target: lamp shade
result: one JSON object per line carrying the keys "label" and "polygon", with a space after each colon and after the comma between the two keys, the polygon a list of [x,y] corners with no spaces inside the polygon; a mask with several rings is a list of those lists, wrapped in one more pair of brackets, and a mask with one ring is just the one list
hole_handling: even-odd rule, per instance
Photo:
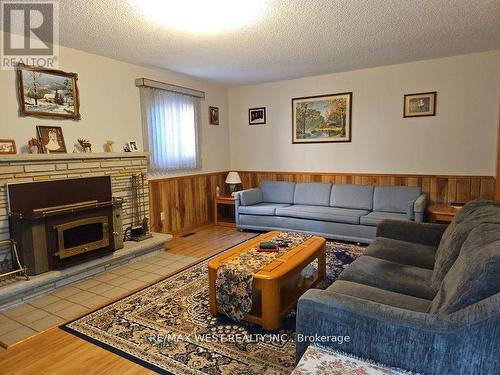
{"label": "lamp shade", "polygon": [[242,182],[240,177],[238,173],[234,171],[230,171],[227,176],[225,182],[225,183],[230,184],[238,184]]}

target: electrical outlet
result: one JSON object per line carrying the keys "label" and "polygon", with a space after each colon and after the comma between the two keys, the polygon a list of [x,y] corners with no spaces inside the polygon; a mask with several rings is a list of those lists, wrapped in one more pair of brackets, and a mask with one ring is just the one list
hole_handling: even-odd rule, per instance
{"label": "electrical outlet", "polygon": [[163,221],[165,220],[165,213],[164,212],[160,212],[160,220]]}

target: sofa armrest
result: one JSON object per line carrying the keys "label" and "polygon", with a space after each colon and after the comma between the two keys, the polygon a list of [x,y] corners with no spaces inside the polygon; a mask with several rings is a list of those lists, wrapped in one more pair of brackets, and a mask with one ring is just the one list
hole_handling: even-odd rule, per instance
{"label": "sofa armrest", "polygon": [[[312,289],[306,292],[299,300],[297,309],[296,332],[296,360],[298,361],[310,343],[312,338],[321,340],[325,337],[349,337],[349,340],[330,340],[315,343],[388,365],[422,373],[462,373],[472,370],[471,363],[477,368],[495,366],[487,363],[496,360],[498,346],[496,342],[494,328],[499,323],[498,299],[468,307],[463,311],[447,315],[440,315],[417,312],[394,307],[351,296],[323,290]],[[494,348],[489,349],[488,344],[482,346],[480,342],[489,342]],[[463,337],[467,337],[467,343],[462,343]]]}
{"label": "sofa armrest", "polygon": [[419,223],[424,221],[427,208],[427,194],[423,193],[415,200],[414,205],[414,218],[415,222]]}
{"label": "sofa armrest", "polygon": [[401,221],[391,220],[385,220],[377,225],[376,237],[382,237],[431,246],[438,246],[442,236],[447,226],[446,224],[441,224],[419,223]]}
{"label": "sofa armrest", "polygon": [[236,199],[239,200],[239,205],[245,206],[260,203],[263,201],[262,191],[258,188],[251,188],[253,189],[248,189],[237,192],[237,194]]}

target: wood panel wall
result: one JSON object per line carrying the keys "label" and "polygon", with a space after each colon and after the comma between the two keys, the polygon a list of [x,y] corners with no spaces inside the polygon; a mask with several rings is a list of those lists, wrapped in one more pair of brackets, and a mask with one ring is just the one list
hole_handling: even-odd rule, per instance
{"label": "wood panel wall", "polygon": [[456,202],[463,203],[481,197],[493,199],[495,195],[495,178],[491,176],[451,176],[417,175],[383,174],[361,174],[294,172],[272,172],[244,171],[239,173],[243,183],[243,188],[255,187],[259,185],[261,181],[270,180],[301,182],[320,182],[340,184],[392,185],[399,186],[420,186],[424,192],[429,195],[431,204]]}
{"label": "wood panel wall", "polygon": [[[482,197],[491,199],[495,198],[495,178],[491,176],[446,176],[424,175],[366,174],[288,172],[239,171],[242,182],[242,188],[258,187],[261,181],[272,180],[302,182],[323,182],[341,184],[396,185],[409,186],[419,186],[429,195],[431,203],[467,202],[472,199]],[[151,227],[153,231],[168,233],[174,233],[213,223],[214,201],[216,187],[220,186],[222,195],[228,194],[225,180],[228,171],[219,172],[167,178],[149,181],[150,193],[150,209]],[[159,219],[162,211],[164,215],[164,220]]]}
{"label": "wood panel wall", "polygon": [[[226,194],[226,188],[225,179],[228,172],[211,173],[173,177],[149,181],[151,230],[158,232],[169,233],[174,233],[213,222],[214,202],[216,187],[219,186],[221,190],[221,195]],[[161,220],[161,212],[164,212],[164,220]]]}

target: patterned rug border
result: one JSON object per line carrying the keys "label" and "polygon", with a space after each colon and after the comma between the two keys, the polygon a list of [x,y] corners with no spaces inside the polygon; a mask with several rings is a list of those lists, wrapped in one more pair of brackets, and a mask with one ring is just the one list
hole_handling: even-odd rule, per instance
{"label": "patterned rug border", "polygon": [[262,234],[263,233],[256,233],[255,235],[230,246],[216,253],[203,258],[196,262],[187,265],[169,274],[162,278],[133,291],[130,293],[117,299],[100,306],[78,317],[59,325],[58,328],[77,337],[122,357],[148,369],[161,374],[170,375],[175,375],[170,372],[158,367],[151,363],[143,360],[114,347],[75,330],[66,326],[93,313],[99,310],[118,302],[123,299],[127,298],[165,280],[174,276],[188,269],[219,255],[224,252],[244,243]]}

